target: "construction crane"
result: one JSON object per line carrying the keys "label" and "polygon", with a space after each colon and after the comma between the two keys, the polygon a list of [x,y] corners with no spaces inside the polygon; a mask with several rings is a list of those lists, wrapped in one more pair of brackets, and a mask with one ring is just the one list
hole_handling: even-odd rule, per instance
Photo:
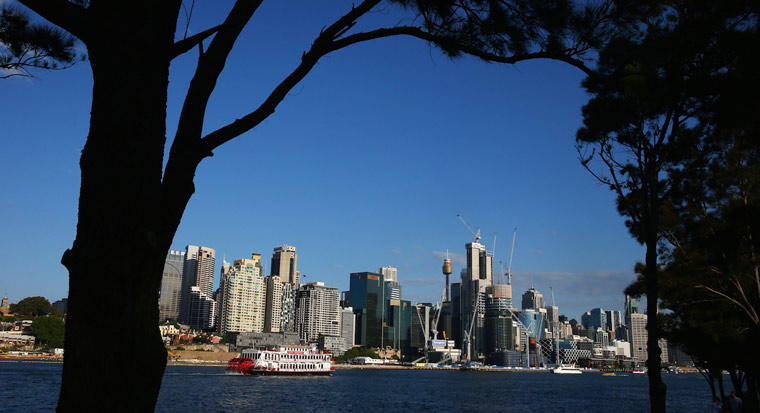
{"label": "construction crane", "polygon": [[472,332],[476,319],[478,311],[477,311],[480,301],[480,294],[477,294],[476,297],[475,304],[473,308],[473,317],[470,323],[469,331],[465,331],[465,334],[463,338],[463,343],[466,348],[467,361],[465,367],[465,368],[469,368],[471,365],[472,357],[471,346],[472,336]]}
{"label": "construction crane", "polygon": [[474,242],[477,243],[481,238],[480,233],[480,229],[478,228],[477,232],[473,230],[460,214],[457,214],[457,216],[473,235],[474,237]]}
{"label": "construction crane", "polygon": [[515,241],[516,236],[517,228],[514,228],[512,244],[510,254],[508,267],[507,272],[508,281],[508,285],[511,285],[511,268],[513,256]]}

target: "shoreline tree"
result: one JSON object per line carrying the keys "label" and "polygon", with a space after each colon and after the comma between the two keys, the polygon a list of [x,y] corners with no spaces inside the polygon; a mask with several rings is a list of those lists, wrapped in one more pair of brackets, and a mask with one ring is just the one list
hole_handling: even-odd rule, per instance
{"label": "shoreline tree", "polygon": [[[670,261],[669,271],[674,271],[673,258],[689,240],[677,237],[679,225],[693,224],[701,219],[683,212],[703,209],[705,199],[684,197],[684,188],[703,185],[713,179],[711,171],[703,170],[697,175],[693,164],[720,159],[721,138],[706,131],[717,118],[716,103],[721,102],[729,107],[739,104],[730,100],[739,89],[726,87],[736,68],[736,50],[754,43],[741,43],[736,40],[757,31],[757,9],[751,5],[677,1],[664,3],[661,12],[648,21],[640,38],[614,40],[601,51],[598,69],[583,82],[593,99],[584,107],[584,128],[579,130],[576,139],[581,162],[598,181],[617,193],[617,207],[634,238],[646,247],[646,257],[639,281],[627,289],[627,293],[639,292],[647,295],[648,331],[647,349],[650,390],[650,407],[653,412],[665,412],[666,388],[661,378],[659,339],[664,336],[658,315],[661,283],[672,278],[659,267]],[[679,294],[689,296],[695,288],[712,288],[700,284],[699,272],[708,270],[707,262],[701,261],[699,269],[693,267],[682,275]],[[602,170],[596,172],[589,163],[597,157]],[[666,288],[671,300],[673,289]],[[722,328],[735,326],[723,323]]]}
{"label": "shoreline tree", "polygon": [[[69,272],[69,290],[63,375],[58,411],[90,410],[107,408],[119,410],[154,410],[166,362],[166,353],[158,332],[158,293],[164,260],[194,189],[194,178],[198,165],[221,145],[253,129],[274,112],[287,93],[304,78],[323,56],[357,43],[393,36],[411,36],[436,46],[453,58],[464,53],[489,61],[509,64],[537,58],[557,59],[586,71],[587,53],[602,45],[629,15],[616,9],[612,1],[580,7],[569,1],[399,0],[389,2],[408,17],[402,24],[359,31],[356,25],[362,16],[382,6],[380,0],[363,0],[334,21],[327,23],[301,57],[301,61],[259,105],[252,105],[249,113],[212,132],[203,134],[204,118],[208,102],[236,40],[263,0],[237,0],[222,23],[189,37],[177,36],[182,1],[19,0],[22,4],[84,43],[93,75],[92,106],[89,131],[80,161],[81,181],[76,239],[60,260]],[[197,66],[187,91],[165,168],[167,98],[170,64],[174,58],[197,49]],[[90,339],[91,326],[98,325],[103,336],[119,339],[125,351],[112,352]]]}

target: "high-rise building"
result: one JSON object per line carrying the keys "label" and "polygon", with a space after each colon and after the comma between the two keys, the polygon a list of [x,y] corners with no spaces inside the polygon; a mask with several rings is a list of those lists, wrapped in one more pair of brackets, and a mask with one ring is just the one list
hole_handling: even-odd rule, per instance
{"label": "high-rise building", "polygon": [[610,331],[615,332],[622,323],[621,315],[620,311],[614,310],[606,310],[605,312],[607,324],[607,330]]}
{"label": "high-rise building", "polygon": [[485,344],[484,325],[486,289],[493,285],[492,266],[493,256],[486,251],[485,245],[474,242],[466,244],[467,266],[462,272],[461,293],[461,319],[462,330],[461,334],[463,341],[470,333],[471,348],[472,354],[466,354],[471,359],[479,358],[485,352]]}
{"label": "high-rise building", "polygon": [[339,294],[337,288],[327,287],[320,281],[303,285],[297,290],[296,319],[297,331],[301,340],[307,342],[316,341],[320,335],[331,336],[341,336],[341,318],[339,300]]}
{"label": "high-rise building", "polygon": [[159,296],[159,321],[178,321],[180,316],[180,311],[182,292],[183,269],[185,257],[185,252],[172,250],[167,254],[163,271]]}
{"label": "high-rise building", "polygon": [[352,307],[346,307],[341,309],[341,336],[344,340],[345,344],[344,348],[346,351],[351,349],[354,345],[355,335],[355,316]]}
{"label": "high-rise building", "polygon": [[625,325],[630,329],[631,321],[631,314],[641,313],[640,308],[640,301],[627,295],[626,294],[625,307]]}
{"label": "high-rise building", "polygon": [[182,289],[182,297],[180,305],[180,322],[190,324],[189,305],[190,301],[191,287],[196,286],[208,299],[212,299],[215,265],[215,250],[206,247],[189,245],[186,248],[185,259],[183,264]]}
{"label": "high-rise building", "polygon": [[461,295],[461,283],[453,283],[450,285],[451,301],[451,334],[449,338],[455,341],[455,347],[462,349],[462,318]]}
{"label": "high-rise building", "polygon": [[539,339],[545,338],[545,332],[546,324],[545,313],[540,312],[539,309],[525,309],[519,312],[518,317],[523,326],[522,330],[527,331],[527,336]]}
{"label": "high-rise building", "polygon": [[411,302],[405,300],[391,299],[386,300],[387,306],[385,313],[386,314],[385,329],[385,336],[384,343],[386,347],[389,346],[396,350],[400,350],[402,354],[410,350],[410,336],[412,309]]}
{"label": "high-rise building", "polygon": [[385,282],[393,281],[398,282],[398,270],[396,267],[388,266],[384,266],[379,269],[379,273],[383,275]]}
{"label": "high-rise building", "polygon": [[535,309],[544,308],[543,295],[537,291],[534,287],[532,287],[524,293],[523,292],[522,299],[522,310],[531,309]]}
{"label": "high-rise building", "polygon": [[189,326],[206,330],[213,328],[216,318],[216,313],[217,309],[216,302],[202,291],[200,287],[191,286],[187,302],[187,311],[188,317],[186,322]]}
{"label": "high-rise building", "polygon": [[591,329],[600,328],[606,331],[607,327],[607,322],[606,315],[605,311],[601,308],[593,308],[589,313],[587,326],[585,323],[584,325],[587,329]]}
{"label": "high-rise building", "polygon": [[631,348],[631,354],[633,358],[644,361],[648,360],[647,349],[647,343],[648,333],[646,329],[647,319],[647,315],[634,312],[630,314]]}
{"label": "high-rise building", "polygon": [[351,273],[350,278],[350,302],[356,317],[356,335],[355,344],[369,348],[384,347],[384,325],[386,321],[385,288],[382,274],[369,272]]}
{"label": "high-rise building", "polygon": [[281,283],[278,275],[271,275],[265,278],[266,303],[264,321],[264,332],[269,333],[280,332],[282,305],[282,283]]}
{"label": "high-rise building", "polygon": [[493,292],[487,295],[485,306],[485,353],[487,357],[492,357],[495,351],[500,350],[515,350],[516,326],[513,320],[511,310],[512,305],[511,299],[504,296],[506,292],[503,288],[496,287],[505,287],[508,285],[494,285]]}
{"label": "high-rise building", "polygon": [[283,245],[274,249],[271,262],[271,275],[275,275],[279,276],[281,282],[295,284],[297,287],[300,283],[300,274],[297,270],[297,255],[295,247],[286,245]]}
{"label": "high-rise building", "polygon": [[296,284],[285,282],[281,282],[281,291],[280,328],[280,332],[295,333],[296,331],[296,294],[297,288]]}
{"label": "high-rise building", "polygon": [[227,332],[262,332],[264,327],[265,299],[265,286],[259,254],[253,254],[252,259],[236,259],[232,266],[225,266],[220,282],[221,298],[221,315],[218,330],[223,337]]}
{"label": "high-rise building", "polygon": [[553,305],[551,306],[546,306],[547,328],[552,334],[552,338],[561,338],[564,336],[561,334],[560,328],[558,307]]}

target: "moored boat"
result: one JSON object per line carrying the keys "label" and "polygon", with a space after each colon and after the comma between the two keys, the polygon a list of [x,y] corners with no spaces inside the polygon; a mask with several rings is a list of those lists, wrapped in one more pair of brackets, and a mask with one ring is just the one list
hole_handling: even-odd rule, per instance
{"label": "moored boat", "polygon": [[582,374],[581,370],[578,368],[573,364],[561,364],[550,371],[555,374]]}
{"label": "moored boat", "polygon": [[333,369],[332,365],[333,359],[329,352],[317,350],[314,346],[294,346],[272,346],[248,349],[243,350],[240,357],[234,358],[228,362],[227,369],[254,375],[330,375]]}

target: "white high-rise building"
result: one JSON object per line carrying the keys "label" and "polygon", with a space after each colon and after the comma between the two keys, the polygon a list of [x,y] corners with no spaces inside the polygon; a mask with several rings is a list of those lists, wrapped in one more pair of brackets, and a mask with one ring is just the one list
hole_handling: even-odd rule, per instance
{"label": "white high-rise building", "polygon": [[398,269],[395,267],[389,266],[385,266],[380,268],[379,273],[383,275],[383,277],[384,281],[388,282],[389,281],[398,281]]}
{"label": "white high-rise building", "polygon": [[190,314],[190,301],[191,287],[195,286],[207,297],[211,299],[213,293],[213,289],[215,265],[215,250],[206,247],[189,245],[186,248],[183,266],[182,289],[182,299],[180,305],[180,322],[190,324],[190,319],[198,320],[197,314]]}
{"label": "white high-rise building", "polygon": [[[644,361],[648,360],[648,355],[647,351],[648,345],[648,332],[646,326],[648,318],[646,314],[632,313],[630,315],[631,324],[630,328],[631,334],[631,340],[630,344],[631,348],[631,356],[636,359]],[[660,339],[658,342],[661,352],[660,358],[662,363],[668,363],[668,354],[667,343],[665,339]]]}
{"label": "white high-rise building", "polygon": [[324,286],[320,281],[303,285],[297,290],[296,319],[296,328],[302,341],[316,341],[320,334],[330,336],[341,336],[341,311],[339,301],[339,294],[337,288]]}
{"label": "white high-rise building", "polygon": [[228,332],[262,332],[264,328],[265,298],[265,286],[259,254],[254,254],[252,259],[236,259],[231,267],[225,267],[220,284],[222,303],[219,331],[222,336]]}

